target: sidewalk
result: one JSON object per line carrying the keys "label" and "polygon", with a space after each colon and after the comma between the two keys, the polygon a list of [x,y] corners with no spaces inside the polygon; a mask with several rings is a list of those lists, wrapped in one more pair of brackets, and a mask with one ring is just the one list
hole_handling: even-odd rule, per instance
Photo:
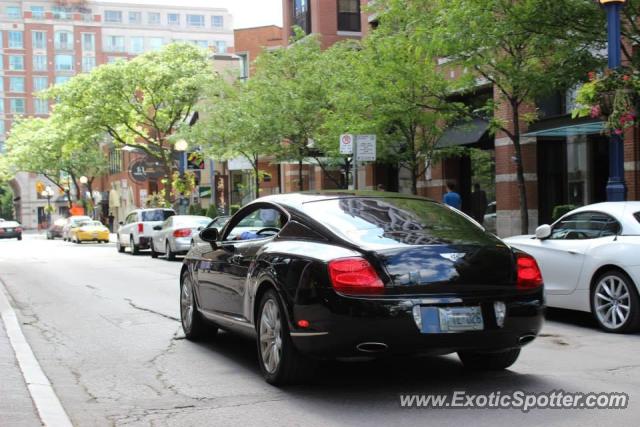
{"label": "sidewalk", "polygon": [[19,427],[26,426],[40,426],[42,425],[36,411],[16,359],[5,330],[4,324],[0,318],[0,425],[5,426]]}

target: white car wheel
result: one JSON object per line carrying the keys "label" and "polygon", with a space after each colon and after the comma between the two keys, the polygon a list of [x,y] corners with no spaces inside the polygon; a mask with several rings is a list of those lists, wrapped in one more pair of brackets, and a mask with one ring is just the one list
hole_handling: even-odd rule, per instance
{"label": "white car wheel", "polygon": [[597,321],[604,330],[611,332],[629,332],[638,328],[640,321],[640,317],[637,293],[633,284],[626,275],[614,270],[605,273],[597,278],[592,294],[592,307],[594,315]]}

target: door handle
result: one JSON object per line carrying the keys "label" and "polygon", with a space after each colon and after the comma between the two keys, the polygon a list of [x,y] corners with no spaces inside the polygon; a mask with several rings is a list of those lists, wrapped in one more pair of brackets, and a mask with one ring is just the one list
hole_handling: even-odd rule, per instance
{"label": "door handle", "polygon": [[574,255],[578,255],[579,253],[579,252],[572,250],[568,250],[568,253]]}

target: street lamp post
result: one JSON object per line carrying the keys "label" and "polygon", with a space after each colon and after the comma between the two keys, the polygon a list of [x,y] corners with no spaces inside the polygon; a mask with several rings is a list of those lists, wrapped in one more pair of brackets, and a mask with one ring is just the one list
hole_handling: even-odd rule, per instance
{"label": "street lamp post", "polygon": [[[624,176],[624,151],[623,136],[611,133],[610,137],[609,156],[609,178],[606,189],[608,201],[622,201],[626,200],[627,192]],[[626,0],[599,0],[601,5],[605,8],[607,15],[608,57],[608,65],[609,69],[615,69],[621,66],[621,35],[620,12]]]}
{"label": "street lamp post", "polygon": [[[175,144],[174,149],[180,153],[179,170],[179,174],[180,178],[183,178],[185,174],[187,160],[186,157],[186,152],[188,149],[188,142],[184,139],[179,139]],[[180,214],[186,214],[188,202],[184,196],[181,192],[178,199],[178,209]]]}
{"label": "street lamp post", "polygon": [[41,195],[47,199],[47,226],[49,226],[51,221],[51,205],[50,201],[54,194],[54,193],[53,189],[49,186],[45,186],[47,187],[42,191]]}

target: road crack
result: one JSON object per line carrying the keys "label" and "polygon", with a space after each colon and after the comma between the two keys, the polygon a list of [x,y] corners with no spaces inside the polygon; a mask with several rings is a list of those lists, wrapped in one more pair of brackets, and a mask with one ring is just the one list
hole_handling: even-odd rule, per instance
{"label": "road crack", "polygon": [[138,310],[150,313],[160,316],[173,321],[179,321],[181,320],[176,317],[159,312],[148,308],[142,307],[136,304],[129,298],[125,298],[125,301],[127,301],[131,307],[137,310]]}

